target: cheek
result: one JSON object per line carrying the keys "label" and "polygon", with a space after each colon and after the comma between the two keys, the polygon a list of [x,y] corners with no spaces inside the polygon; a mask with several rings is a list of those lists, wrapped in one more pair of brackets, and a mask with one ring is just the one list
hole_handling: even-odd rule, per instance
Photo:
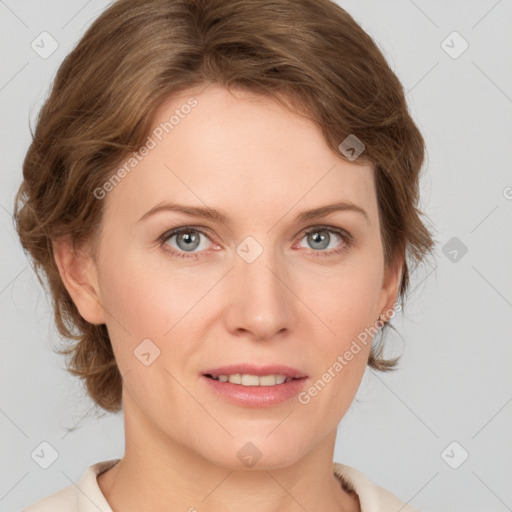
{"label": "cheek", "polygon": [[382,274],[378,259],[370,257],[366,259],[359,258],[356,264],[341,266],[335,271],[312,274],[302,284],[303,295],[309,308],[316,313],[317,319],[308,314],[314,321],[314,351],[309,355],[318,362],[312,385],[306,392],[301,403],[308,404],[322,415],[340,419],[352,401],[365,371],[373,337],[378,330],[377,320],[379,312],[377,310]]}
{"label": "cheek", "polygon": [[115,246],[120,244],[113,242],[105,247],[100,268],[100,287],[103,304],[113,318],[124,326],[128,331],[146,335],[158,333],[162,333],[167,322],[165,317],[173,310],[171,305],[175,306],[184,290],[177,287],[167,279],[163,278],[159,269],[148,265],[147,259],[130,252],[130,247],[116,251]]}
{"label": "cheek", "polygon": [[381,289],[382,269],[377,258],[358,258],[357,261],[349,260],[335,268],[321,271],[300,273],[298,288],[304,301],[318,317],[319,332],[323,332],[328,339],[336,340],[340,343],[328,343],[331,347],[343,348],[343,344],[354,338],[366,328],[376,323],[379,314],[378,305]]}
{"label": "cheek", "polygon": [[[194,272],[187,268],[179,268],[164,264],[148,265],[148,259],[137,255],[116,254],[112,251],[109,257],[104,259],[101,267],[100,284],[103,305],[110,319],[107,323],[118,361],[121,367],[123,359],[130,357],[139,344],[148,338],[163,352],[173,339],[182,338],[186,332],[188,339],[194,340],[194,330],[200,328],[197,315],[204,312],[201,308],[208,303],[208,298],[203,303],[202,299],[208,292],[215,280],[201,271]],[[192,350],[194,343],[182,344],[171,343],[173,353]]]}
{"label": "cheek", "polygon": [[[141,407],[148,407],[148,414],[167,417],[171,412],[160,409],[162,403],[177,403],[184,400],[180,386],[174,386],[172,377],[187,358],[187,354],[195,348],[195,336],[187,315],[193,314],[191,308],[205,292],[206,283],[201,285],[197,276],[191,281],[190,272],[173,272],[172,279],[168,270],[164,277],[161,269],[150,266],[140,258],[112,253],[109,258],[104,260],[100,280],[103,305],[107,312],[107,325],[117,363],[128,391]],[[178,343],[186,337],[187,343]]]}

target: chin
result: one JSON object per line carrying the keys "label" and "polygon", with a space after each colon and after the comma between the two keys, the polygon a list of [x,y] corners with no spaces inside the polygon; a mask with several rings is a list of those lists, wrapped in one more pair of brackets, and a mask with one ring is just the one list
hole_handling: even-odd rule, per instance
{"label": "chin", "polygon": [[202,456],[213,464],[232,470],[270,470],[288,467],[294,464],[307,453],[310,440],[306,440],[299,434],[296,439],[284,430],[279,436],[275,431],[269,435],[270,430],[265,428],[265,432],[260,435],[236,435],[232,438],[218,439],[211,439],[209,447],[201,447]]}

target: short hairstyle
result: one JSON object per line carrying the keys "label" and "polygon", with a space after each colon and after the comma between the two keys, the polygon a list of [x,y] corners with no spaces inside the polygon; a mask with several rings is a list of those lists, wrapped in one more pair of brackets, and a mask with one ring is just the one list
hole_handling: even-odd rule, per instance
{"label": "short hairstyle", "polygon": [[[92,24],[59,68],[49,95],[39,113],[33,138],[23,163],[23,179],[14,204],[16,226],[23,248],[30,253],[41,284],[44,277],[51,293],[56,326],[63,337],[74,342],[58,352],[67,355],[67,370],[85,381],[87,392],[94,402],[106,411],[116,412],[122,408],[122,379],[115,359],[106,325],[93,325],[82,318],[61,280],[52,251],[52,241],[69,235],[75,247],[94,241],[101,227],[103,202],[93,192],[104,185],[120,163],[145,143],[156,109],[168,98],[197,85],[213,83],[271,97],[317,124],[330,148],[342,158],[352,161],[338,147],[351,134],[364,144],[364,150],[353,163],[371,162],[374,172],[385,267],[399,254],[405,258],[398,295],[402,302],[409,287],[409,265],[420,263],[435,245],[419,207],[419,180],[425,152],[424,138],[410,116],[402,85],[374,41],[343,8],[327,0],[119,0],[106,9]],[[394,368],[399,358],[384,359],[382,340],[372,348],[367,364],[380,372]]]}

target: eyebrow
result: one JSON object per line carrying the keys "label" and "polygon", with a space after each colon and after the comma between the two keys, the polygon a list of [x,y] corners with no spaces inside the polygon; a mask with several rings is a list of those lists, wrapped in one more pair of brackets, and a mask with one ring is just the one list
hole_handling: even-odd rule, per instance
{"label": "eyebrow", "polygon": [[[192,206],[174,203],[165,202],[157,205],[144,214],[137,222],[139,222],[157,213],[165,211],[177,212],[200,218],[202,218],[227,224],[229,223],[229,217],[225,212],[207,207]],[[322,217],[334,212],[341,211],[350,211],[362,214],[370,225],[370,221],[367,212],[361,207],[349,201],[339,201],[334,203],[301,212],[296,217],[296,221],[302,222]]]}

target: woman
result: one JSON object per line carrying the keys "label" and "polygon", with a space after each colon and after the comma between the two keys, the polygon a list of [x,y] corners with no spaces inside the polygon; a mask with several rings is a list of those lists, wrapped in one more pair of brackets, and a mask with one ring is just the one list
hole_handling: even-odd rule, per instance
{"label": "woman", "polygon": [[383,358],[383,344],[372,340],[386,332],[408,289],[410,263],[419,263],[432,250],[433,240],[418,211],[418,183],[424,155],[423,138],[409,115],[402,86],[373,41],[343,9],[328,0],[148,0],[119,0],[106,10],[92,25],[60,67],[51,94],[42,109],[26,161],[15,214],[20,238],[52,290],[57,325],[63,336],[76,342],[67,349],[69,370],[84,380],[91,398],[106,411],[124,411],[126,444],[124,457],[90,465],[79,482],[26,507],[27,512],[59,511],[256,510],[409,511],[413,509],[353,468],[333,461],[337,426],[353,400],[367,364],[380,372],[394,368],[396,361]]}

